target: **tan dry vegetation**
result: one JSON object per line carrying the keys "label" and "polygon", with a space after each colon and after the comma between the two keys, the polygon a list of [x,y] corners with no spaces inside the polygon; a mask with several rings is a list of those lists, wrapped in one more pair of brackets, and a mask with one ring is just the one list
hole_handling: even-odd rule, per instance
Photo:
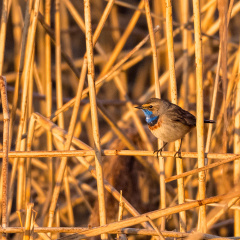
{"label": "tan dry vegetation", "polygon": [[[184,0],[180,1],[162,0],[121,1],[117,0],[80,1],[76,0],[1,0],[0,54],[1,126],[2,137],[0,198],[1,204],[1,224],[0,231],[2,239],[56,239],[115,238],[148,239],[152,238],[225,239],[240,238],[240,210],[239,201],[240,157],[240,55],[239,40],[240,2],[232,0]],[[135,104],[142,103],[153,96],[168,99],[197,116],[197,128],[184,138],[182,158],[174,158],[174,150],[178,149],[179,141],[170,144],[159,158],[152,152],[163,144],[156,140],[146,127],[143,115],[134,108]],[[215,125],[203,126],[203,118],[217,120]]]}

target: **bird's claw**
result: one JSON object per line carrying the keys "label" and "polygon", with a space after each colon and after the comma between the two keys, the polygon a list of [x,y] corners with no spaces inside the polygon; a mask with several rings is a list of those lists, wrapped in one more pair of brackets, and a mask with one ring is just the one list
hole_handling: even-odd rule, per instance
{"label": "bird's claw", "polygon": [[159,154],[162,158],[162,150],[164,149],[161,148],[157,150],[156,150],[153,152],[154,154],[157,153],[157,159],[159,156]]}
{"label": "bird's claw", "polygon": [[[174,157],[182,158],[181,153],[181,151],[179,149],[174,155]],[[177,155],[178,155],[178,156],[177,157]]]}

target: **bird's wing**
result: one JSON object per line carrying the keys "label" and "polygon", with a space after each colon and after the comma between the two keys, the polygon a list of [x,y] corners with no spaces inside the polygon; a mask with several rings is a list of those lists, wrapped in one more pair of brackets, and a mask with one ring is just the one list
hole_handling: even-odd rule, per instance
{"label": "bird's wing", "polygon": [[180,122],[185,125],[192,126],[192,127],[196,126],[196,120],[195,116],[190,113],[189,112],[184,110],[180,107],[176,105],[172,104],[169,108],[165,114],[166,114],[170,121]]}

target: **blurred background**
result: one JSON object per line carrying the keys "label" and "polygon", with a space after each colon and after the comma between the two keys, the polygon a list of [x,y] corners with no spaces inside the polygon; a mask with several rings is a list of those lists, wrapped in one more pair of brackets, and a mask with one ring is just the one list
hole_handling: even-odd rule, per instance
{"label": "blurred background", "polygon": [[[0,74],[7,78],[7,94],[10,111],[10,125],[9,150],[14,151],[27,151],[26,138],[29,132],[31,113],[39,113],[35,127],[31,151],[43,151],[64,150],[73,110],[71,102],[76,95],[86,50],[84,15],[84,2],[77,0],[49,0],[31,1],[15,0],[9,1],[3,0],[0,5],[1,21]],[[131,55],[131,52],[149,33],[143,1],[123,1],[115,0],[94,49],[95,82],[103,77],[102,83],[96,86],[101,149],[125,150],[157,150],[157,139],[151,134],[146,125],[141,111],[137,112],[133,107],[155,96],[154,73],[150,40]],[[208,0],[200,0],[202,38],[204,118],[216,120],[216,124],[210,129],[205,125],[205,152],[225,154],[240,153],[239,137],[240,117],[239,113],[240,89],[239,74],[240,68],[239,39],[240,1]],[[34,203],[34,209],[37,213],[35,221],[39,226],[47,226],[49,208],[61,157],[41,157],[35,156],[31,161],[31,170],[27,166],[28,162],[27,157],[9,159],[9,226],[21,226],[17,212],[25,219],[26,202],[30,201]],[[97,194],[97,184],[87,166],[94,165],[94,156],[68,157],[68,159],[53,224],[53,226],[99,226]],[[146,161],[157,173],[159,169],[158,158],[151,156],[103,156],[103,175],[118,191],[122,190],[124,197],[141,213],[159,209],[161,205],[159,180],[141,161]],[[175,67],[178,105],[196,115],[196,75],[193,6],[192,1],[184,0],[180,1],[172,0]],[[171,101],[171,91],[166,33],[166,4],[164,0],[149,0],[153,27],[159,25],[160,29],[155,34],[161,97]],[[228,193],[239,180],[239,160],[213,169],[206,172],[206,197]],[[88,92],[82,95],[81,103],[73,133],[72,149],[94,149],[94,142]],[[232,208],[223,213],[208,229],[208,233],[223,236],[240,236],[239,207],[236,200]],[[94,33],[109,1],[90,1],[91,7],[92,31]],[[184,184],[185,201],[197,199],[198,191],[198,179],[196,173]],[[106,202],[107,222],[117,221],[118,211],[118,202],[106,191]],[[184,138],[182,149],[185,152],[197,152],[196,128]],[[167,183],[166,207],[177,205],[177,181]],[[187,211],[186,231],[191,231],[197,228],[198,216],[198,208]],[[165,157],[165,178],[176,175],[176,162],[174,157]],[[179,217],[177,213],[166,218],[166,230],[179,230]],[[183,158],[183,172],[193,169],[197,162],[197,158]],[[64,112],[53,119],[54,112],[66,105]],[[27,179],[30,175],[31,181],[30,199],[28,196]],[[170,143],[165,150],[174,151],[174,143]],[[11,234],[8,239],[18,239],[21,234]],[[207,206],[207,214],[214,208],[222,209],[215,206]],[[124,210],[124,218],[130,217],[129,211]],[[65,234],[59,234],[52,235],[52,240]],[[0,125],[3,132],[3,116],[2,112]],[[114,68],[121,60],[125,60],[118,68]],[[35,239],[41,239],[41,235],[35,234]],[[33,8],[38,14],[37,18],[33,13]],[[88,85],[86,76],[84,90]],[[83,165],[79,158],[88,163]],[[161,221],[155,221],[158,227]],[[140,238],[132,234],[131,238]],[[208,163],[214,161],[208,158]]]}

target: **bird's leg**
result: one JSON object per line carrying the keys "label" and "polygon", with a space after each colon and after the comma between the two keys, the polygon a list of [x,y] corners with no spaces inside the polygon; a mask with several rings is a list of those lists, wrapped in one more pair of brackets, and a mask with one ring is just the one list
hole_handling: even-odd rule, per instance
{"label": "bird's leg", "polygon": [[182,140],[184,139],[181,139],[180,146],[178,150],[174,155],[175,158],[178,153],[178,158],[181,158],[181,152]]}
{"label": "bird's leg", "polygon": [[157,158],[159,153],[161,157],[162,155],[162,151],[167,144],[167,142],[165,143],[164,144],[160,149],[154,151],[153,153],[156,153],[157,151]]}

